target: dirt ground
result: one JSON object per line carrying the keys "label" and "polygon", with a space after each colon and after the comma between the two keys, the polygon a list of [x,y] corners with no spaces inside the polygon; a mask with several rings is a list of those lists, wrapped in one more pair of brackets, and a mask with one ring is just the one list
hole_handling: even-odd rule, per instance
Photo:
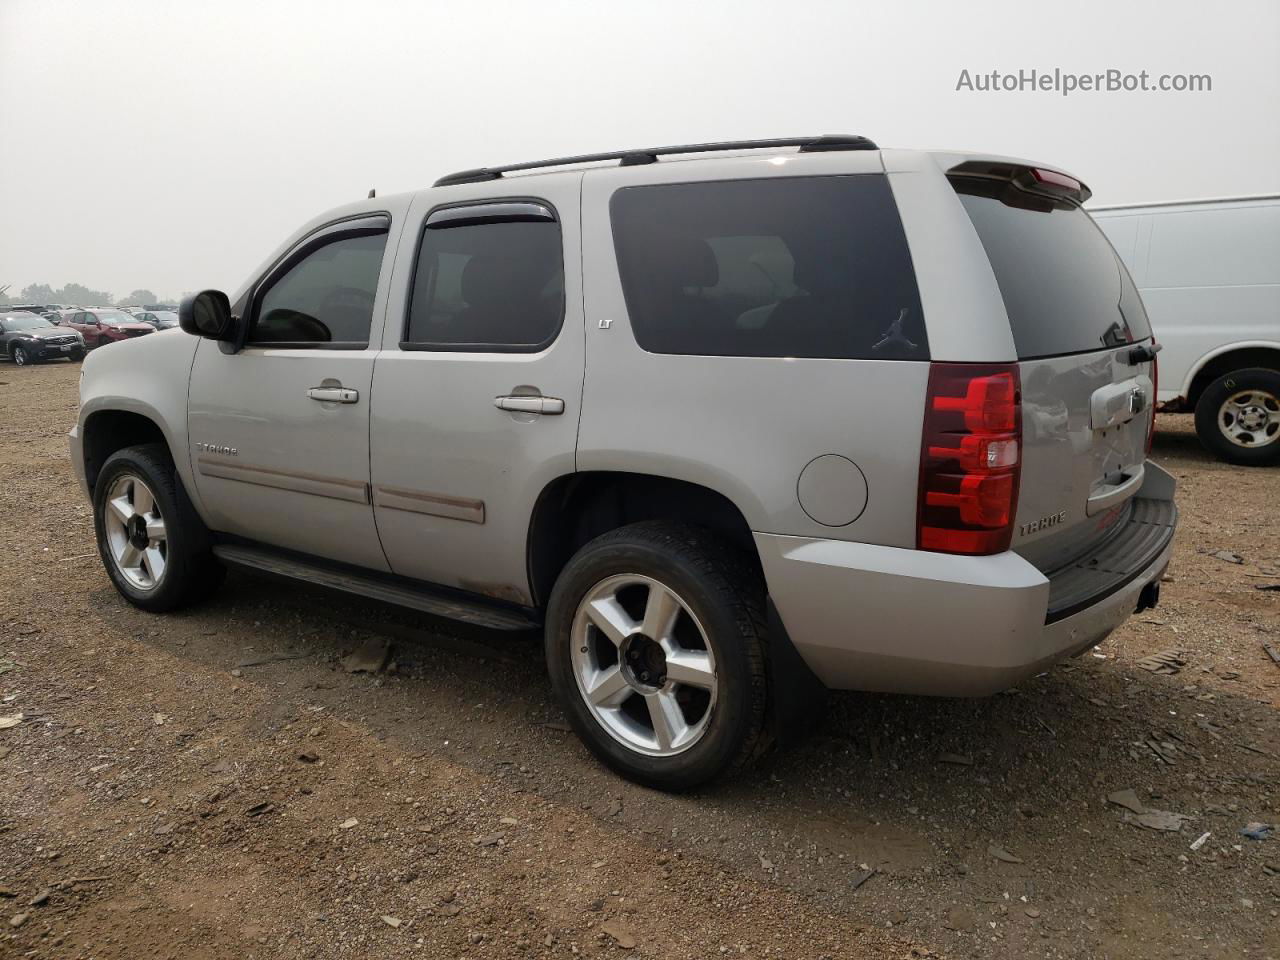
{"label": "dirt ground", "polygon": [[[90,512],[71,476],[64,435],[75,419],[77,366],[18,368],[0,364],[0,717],[23,717],[0,732],[0,957],[85,958],[677,957],[1280,958],[1280,842],[1241,835],[1247,823],[1280,821],[1280,670],[1262,646],[1279,642],[1280,550],[1273,514],[1280,472],[1226,467],[1203,454],[1185,417],[1164,417],[1154,457],[1178,476],[1183,520],[1161,607],[1137,616],[1098,649],[991,700],[967,701],[833,694],[815,734],[735,781],[693,796],[667,796],[627,784],[596,765],[565,727],[549,692],[536,636],[505,641],[440,634],[410,613],[235,574],[212,602],[176,616],[148,616],[119,600],[95,557]],[[1136,806],[1186,815],[1178,831],[1149,830],[1106,796],[1129,788]],[[379,675],[347,673],[340,659],[355,647],[389,641],[393,664]],[[1160,651],[1181,651],[1179,673],[1152,674],[1137,661]]]}

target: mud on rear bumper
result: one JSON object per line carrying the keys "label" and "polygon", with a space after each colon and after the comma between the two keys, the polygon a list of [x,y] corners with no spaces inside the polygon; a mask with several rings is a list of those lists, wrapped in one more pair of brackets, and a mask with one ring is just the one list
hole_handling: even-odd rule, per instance
{"label": "mud on rear bumper", "polygon": [[1122,529],[1094,552],[1047,576],[1014,552],[985,557],[967,557],[839,541],[764,534],[754,535],[771,597],[797,651],[821,681],[830,688],[957,696],[987,695],[1006,688],[1058,661],[1095,646],[1134,612],[1145,588],[1159,579],[1169,564],[1177,515],[1173,500],[1174,478],[1148,462],[1147,478]]}

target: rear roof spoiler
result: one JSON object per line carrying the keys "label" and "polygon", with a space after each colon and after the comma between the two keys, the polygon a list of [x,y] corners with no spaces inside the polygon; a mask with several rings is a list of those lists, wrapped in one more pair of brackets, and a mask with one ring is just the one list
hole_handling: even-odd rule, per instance
{"label": "rear roof spoiler", "polygon": [[947,177],[968,177],[1007,181],[1028,192],[1063,198],[1082,204],[1092,196],[1091,190],[1079,179],[1067,173],[1040,165],[1022,164],[1001,160],[967,160],[947,170]]}

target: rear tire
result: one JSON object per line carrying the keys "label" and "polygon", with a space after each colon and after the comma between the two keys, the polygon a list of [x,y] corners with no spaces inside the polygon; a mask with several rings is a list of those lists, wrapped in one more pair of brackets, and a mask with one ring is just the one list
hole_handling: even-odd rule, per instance
{"label": "rear tire", "polygon": [[1196,433],[1206,449],[1220,459],[1238,465],[1265,466],[1280,462],[1280,371],[1264,368],[1248,368],[1227,373],[1210,383],[1201,394],[1195,408]]}
{"label": "rear tire", "polygon": [[765,719],[769,696],[766,663],[764,587],[758,572],[744,555],[701,528],[662,522],[643,522],[608,532],[582,547],[561,573],[550,597],[545,630],[546,655],[552,683],[577,734],[601,761],[628,779],[663,790],[679,791],[694,788],[745,766],[766,748]]}
{"label": "rear tire", "polygon": [[11,356],[14,363],[18,366],[29,366],[34,362],[25,348],[19,345],[13,348]]}
{"label": "rear tire", "polygon": [[121,449],[107,458],[94,484],[94,517],[99,553],[114,587],[133,605],[152,612],[171,611],[212,594],[224,579],[225,569],[213,558],[209,533],[183,490],[167,448],[162,444],[147,444]]}

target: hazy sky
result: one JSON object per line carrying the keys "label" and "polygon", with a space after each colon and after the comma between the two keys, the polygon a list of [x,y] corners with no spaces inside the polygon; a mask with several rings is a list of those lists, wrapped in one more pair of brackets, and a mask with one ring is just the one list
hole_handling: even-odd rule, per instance
{"label": "hazy sky", "polygon": [[[668,143],[839,132],[864,133],[882,145],[973,149],[1043,159],[1080,175],[1102,203],[1280,191],[1280,4],[1273,0],[1023,3],[774,0],[534,2],[234,2],[0,0],[0,285],[77,282],[120,295],[144,286],[166,297],[209,286],[233,289],[296,225],[327,208],[363,196],[418,188],[455,169],[588,151]],[[1210,93],[957,93],[959,74],[1056,68],[1077,73],[1104,71],[1211,74]]]}

